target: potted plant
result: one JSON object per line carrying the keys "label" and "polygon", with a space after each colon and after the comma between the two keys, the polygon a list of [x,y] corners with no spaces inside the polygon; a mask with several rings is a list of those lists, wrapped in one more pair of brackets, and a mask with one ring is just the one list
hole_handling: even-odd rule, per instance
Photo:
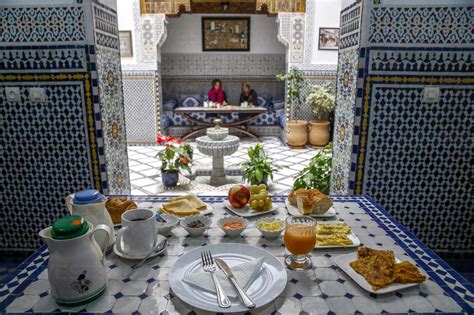
{"label": "potted plant", "polygon": [[160,134],[157,138],[157,143],[166,147],[157,153],[156,157],[160,158],[161,164],[161,173],[163,185],[166,187],[175,187],[178,182],[180,170],[185,170],[191,173],[190,165],[193,161],[189,155],[189,150],[183,140],[175,137],[161,136]]}
{"label": "potted plant", "polygon": [[276,165],[268,156],[261,144],[256,144],[255,146],[248,149],[249,160],[244,162],[239,163],[239,166],[243,168],[242,179],[253,185],[265,184],[268,188],[268,178],[273,179],[273,172],[278,170],[282,168],[282,166]]}
{"label": "potted plant", "polygon": [[287,74],[279,74],[275,77],[277,81],[287,82],[287,88],[288,104],[290,111],[290,120],[286,122],[287,142],[291,147],[299,148],[304,147],[307,141],[307,121],[295,119],[295,111],[298,111],[301,105],[301,91],[304,81],[302,72],[293,67]]}
{"label": "potted plant", "polygon": [[311,159],[309,165],[298,173],[293,184],[293,191],[301,188],[309,189],[310,188],[315,188],[326,194],[329,194],[330,184],[331,171],[332,167],[332,143],[329,143]]}
{"label": "potted plant", "polygon": [[330,124],[329,117],[335,105],[335,98],[328,85],[324,86],[315,85],[311,89],[309,94],[306,100],[312,107],[313,112],[317,119],[309,122],[309,141],[311,145],[320,147],[325,145],[329,142],[330,136]]}

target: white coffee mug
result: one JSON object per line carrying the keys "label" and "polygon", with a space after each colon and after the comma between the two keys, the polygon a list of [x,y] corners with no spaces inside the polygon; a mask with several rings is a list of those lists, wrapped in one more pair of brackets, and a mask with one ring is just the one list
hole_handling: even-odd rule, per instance
{"label": "white coffee mug", "polygon": [[117,232],[116,241],[117,249],[122,253],[134,256],[142,256],[151,252],[154,247],[157,240],[157,233],[158,233],[156,220],[155,216],[155,212],[149,209],[133,209],[125,212],[121,215],[122,222],[122,228]]}

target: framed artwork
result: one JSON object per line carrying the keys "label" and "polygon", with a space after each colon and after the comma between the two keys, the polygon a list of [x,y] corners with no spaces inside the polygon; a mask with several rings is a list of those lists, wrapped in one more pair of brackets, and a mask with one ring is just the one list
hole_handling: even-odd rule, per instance
{"label": "framed artwork", "polygon": [[250,51],[250,17],[202,17],[202,47],[203,51]]}
{"label": "framed artwork", "polygon": [[120,51],[122,57],[133,57],[133,51],[132,32],[130,31],[119,31]]}
{"label": "framed artwork", "polygon": [[319,42],[318,49],[321,50],[338,50],[339,42],[339,28],[320,28],[319,31]]}

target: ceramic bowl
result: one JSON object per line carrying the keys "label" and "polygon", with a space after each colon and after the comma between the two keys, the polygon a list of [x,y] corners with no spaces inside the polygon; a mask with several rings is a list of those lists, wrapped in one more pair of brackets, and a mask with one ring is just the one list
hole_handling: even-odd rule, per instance
{"label": "ceramic bowl", "polygon": [[170,234],[173,227],[175,227],[179,221],[177,217],[175,216],[170,215],[162,213],[158,214],[167,222],[162,222],[158,221],[157,223],[158,231],[159,234],[166,236]]}
{"label": "ceramic bowl", "polygon": [[[180,225],[192,236],[199,236],[203,234],[205,230],[209,227],[212,222],[211,219],[203,215],[195,215],[193,216],[189,216],[180,221]],[[190,222],[194,222],[195,221],[199,221],[203,223],[205,227],[193,228],[187,226]]]}
{"label": "ceramic bowl", "polygon": [[[228,216],[218,220],[217,224],[229,237],[233,238],[239,236],[245,229],[248,225],[249,221],[244,218],[236,216]],[[235,221],[240,222],[244,224],[244,227],[239,229],[232,229],[224,228],[223,226],[226,222],[230,222],[231,221]]]}
{"label": "ceramic bowl", "polygon": [[[274,239],[278,238],[280,234],[281,234],[285,227],[285,223],[283,220],[274,218],[272,217],[266,217],[258,220],[256,226],[258,227],[257,228],[266,239]],[[264,222],[271,222],[274,221],[278,221],[282,222],[281,228],[277,231],[268,231],[264,230],[261,228],[259,223]]]}

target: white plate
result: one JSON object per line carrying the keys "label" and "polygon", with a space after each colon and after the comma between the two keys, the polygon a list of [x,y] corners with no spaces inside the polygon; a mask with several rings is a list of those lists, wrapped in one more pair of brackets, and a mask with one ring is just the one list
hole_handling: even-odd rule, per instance
{"label": "white plate", "polygon": [[[132,260],[141,260],[146,257],[147,254],[139,255],[136,256],[120,252],[117,247],[115,242],[113,249],[113,250],[116,255],[122,258]],[[161,250],[161,251],[153,253],[149,258],[151,258],[155,257],[163,252],[168,248],[166,247]],[[158,235],[157,243],[158,242],[164,241],[165,237],[161,235]]]}
{"label": "white plate", "polygon": [[[366,281],[364,277],[353,270],[349,263],[353,261],[357,260],[357,253],[355,252],[353,253],[345,254],[334,258],[334,261],[338,267],[346,273],[350,277],[361,287],[365,290],[372,293],[379,294],[384,294],[408,288],[418,285],[418,283],[403,284],[397,283],[393,283],[387,286],[376,291],[373,290],[371,285]],[[396,263],[402,262],[399,259],[395,258]]]}
{"label": "white plate", "polygon": [[235,243],[228,243],[224,244],[215,244],[197,248],[188,252],[180,257],[173,265],[169,273],[169,284],[175,295],[177,295],[180,299],[194,307],[212,312],[224,313],[237,312],[244,312],[248,310],[238,296],[230,299],[232,303],[230,308],[220,308],[217,303],[217,299],[215,293],[204,291],[183,281],[184,275],[190,274],[196,272],[202,272],[201,257],[201,252],[207,250],[211,252],[214,258],[220,258],[226,261],[230,267],[261,257],[264,257],[262,272],[259,275],[246,290],[247,294],[255,301],[257,307],[263,306],[271,302],[280,295],[285,288],[287,283],[287,274],[285,268],[277,258],[268,252],[258,247]]}
{"label": "white plate", "polygon": [[236,215],[241,217],[245,217],[245,218],[258,216],[270,213],[275,211],[279,209],[272,202],[272,207],[267,211],[258,211],[251,209],[249,205],[244,206],[246,207],[240,208],[236,208],[231,205],[227,199],[223,203],[224,207],[226,208]]}
{"label": "white plate", "polygon": [[[331,206],[326,213],[320,214],[313,214],[309,215],[309,216],[317,218],[330,218],[336,216],[336,212],[334,207],[332,206]],[[301,215],[301,213],[298,209],[298,208],[290,204],[290,203],[287,197],[285,200],[285,204],[289,214],[294,215],[294,216]]]}
{"label": "white plate", "polygon": [[[351,245],[334,245],[318,246],[316,243],[315,247],[316,249],[335,248],[350,248],[357,247],[361,245],[361,243],[357,236],[351,231],[351,233],[347,234],[348,238],[354,243]],[[320,222],[326,224],[331,224],[342,223],[344,222],[336,221],[327,221],[323,222]]]}
{"label": "white plate", "polygon": [[[211,214],[214,210],[213,206],[211,204],[207,203],[206,204],[207,207],[205,211],[200,211],[199,215],[207,215]],[[181,220],[187,217],[188,216],[182,216],[184,217],[177,216],[172,214],[164,213],[165,214],[176,217],[179,220]],[[153,209],[157,212],[161,212],[160,210],[162,205],[161,204]]]}

